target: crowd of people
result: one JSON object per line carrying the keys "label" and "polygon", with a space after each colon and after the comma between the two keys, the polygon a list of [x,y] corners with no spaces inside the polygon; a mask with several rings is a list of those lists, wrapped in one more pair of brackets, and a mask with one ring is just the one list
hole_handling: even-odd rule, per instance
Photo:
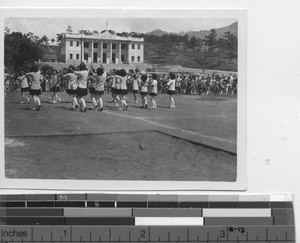
{"label": "crowd of people", "polygon": [[174,94],[187,95],[237,95],[237,75],[214,74],[210,75],[173,73],[166,74],[148,73],[143,73],[138,70],[130,70],[127,72],[123,69],[106,72],[102,66],[95,69],[93,67],[88,70],[85,64],[81,63],[77,68],[71,65],[66,69],[61,70],[49,69],[40,71],[36,65],[28,69],[20,71],[19,73],[5,73],[5,92],[16,92],[20,91],[22,99],[21,103],[30,102],[30,98],[26,95],[29,93],[32,97],[35,106],[34,110],[38,111],[41,107],[41,102],[39,98],[42,92],[50,92],[52,99],[51,103],[57,103],[62,102],[58,92],[65,92],[69,94],[69,99],[72,105],[70,109],[86,112],[87,108],[85,98],[89,93],[92,103],[91,109],[99,111],[103,111],[103,103],[102,96],[106,93],[111,94],[116,107],[121,110],[128,110],[127,99],[128,92],[133,94],[133,103],[138,103],[139,93],[141,98],[142,108],[148,108],[148,94],[151,99],[151,105],[150,109],[157,109],[156,98],[157,94],[169,94],[170,108],[175,109]]}

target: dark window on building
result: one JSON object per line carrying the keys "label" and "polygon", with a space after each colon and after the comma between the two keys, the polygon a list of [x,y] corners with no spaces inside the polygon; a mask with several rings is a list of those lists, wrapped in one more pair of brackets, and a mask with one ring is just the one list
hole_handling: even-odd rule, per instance
{"label": "dark window on building", "polygon": [[140,49],[140,44],[138,44],[138,49]]}
{"label": "dark window on building", "polygon": [[73,41],[70,41],[70,46],[73,46]]}
{"label": "dark window on building", "polygon": [[134,62],[134,56],[131,56],[131,61]]}
{"label": "dark window on building", "polygon": [[70,59],[73,59],[73,54],[70,54]]}
{"label": "dark window on building", "polygon": [[84,60],[88,60],[88,53],[84,53]]}
{"label": "dark window on building", "polygon": [[140,56],[137,57],[138,62],[140,62]]}
{"label": "dark window on building", "polygon": [[121,55],[121,62],[124,62],[125,60],[125,56],[123,55]]}
{"label": "dark window on building", "polygon": [[76,59],[79,60],[79,54],[76,54]]}
{"label": "dark window on building", "polygon": [[112,44],[112,49],[116,49],[116,44]]}
{"label": "dark window on building", "polygon": [[98,43],[96,42],[94,43],[93,44],[93,48],[98,48]]}
{"label": "dark window on building", "polygon": [[132,49],[134,49],[135,48],[133,43],[132,45]]}
{"label": "dark window on building", "polygon": [[107,43],[103,43],[103,49],[107,49]]}
{"label": "dark window on building", "polygon": [[89,48],[89,43],[88,42],[84,42],[84,48]]}
{"label": "dark window on building", "polygon": [[125,48],[125,44],[121,44],[121,49],[124,50]]}
{"label": "dark window on building", "polygon": [[76,46],[79,47],[79,41],[76,41]]}

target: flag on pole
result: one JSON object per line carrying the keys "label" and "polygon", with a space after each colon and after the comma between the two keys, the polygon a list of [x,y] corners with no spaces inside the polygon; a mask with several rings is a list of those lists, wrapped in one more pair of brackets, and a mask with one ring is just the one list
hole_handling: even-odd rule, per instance
{"label": "flag on pole", "polygon": [[10,29],[7,27],[5,27],[5,33],[8,34],[10,33]]}

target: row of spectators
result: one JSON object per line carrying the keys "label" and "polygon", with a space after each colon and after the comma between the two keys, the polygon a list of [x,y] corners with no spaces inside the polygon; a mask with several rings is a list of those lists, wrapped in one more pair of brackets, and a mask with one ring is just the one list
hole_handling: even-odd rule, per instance
{"label": "row of spectators", "polygon": [[[213,74],[209,75],[194,73],[176,73],[176,93],[184,95],[237,95],[238,85],[238,77],[234,74]],[[20,92],[20,82],[18,78],[22,74],[18,73],[5,73],[5,92]],[[46,70],[41,72],[41,83],[42,91],[46,92],[50,91],[52,82],[51,77],[51,70]],[[158,74],[157,84],[158,93],[167,93],[167,87],[166,85],[169,79],[168,74]],[[134,79],[139,79],[141,74],[139,71],[130,70],[127,76],[127,88],[129,93],[131,93]],[[60,70],[58,73],[59,84],[58,82],[59,91],[63,92],[66,91],[68,86],[66,77],[64,79],[65,70]],[[116,70],[112,70],[108,73],[105,85],[105,93],[110,93],[110,81]],[[151,78],[151,72],[146,74]]]}

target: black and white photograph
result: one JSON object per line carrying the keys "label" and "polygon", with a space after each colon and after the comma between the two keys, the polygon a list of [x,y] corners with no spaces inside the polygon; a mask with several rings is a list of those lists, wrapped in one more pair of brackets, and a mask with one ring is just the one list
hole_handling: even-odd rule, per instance
{"label": "black and white photograph", "polygon": [[1,66],[3,80],[4,168],[2,181],[9,181],[11,186],[26,187],[28,181],[33,188],[46,187],[69,188],[64,185],[82,181],[86,188],[93,184],[109,190],[114,182],[118,189],[151,189],[151,185],[158,189],[245,189],[246,151],[246,112],[245,108],[246,92],[246,18],[244,10],[121,10],[84,10],[76,17],[77,10],[20,10],[11,15],[6,11],[1,35],[4,52],[4,62]]}

